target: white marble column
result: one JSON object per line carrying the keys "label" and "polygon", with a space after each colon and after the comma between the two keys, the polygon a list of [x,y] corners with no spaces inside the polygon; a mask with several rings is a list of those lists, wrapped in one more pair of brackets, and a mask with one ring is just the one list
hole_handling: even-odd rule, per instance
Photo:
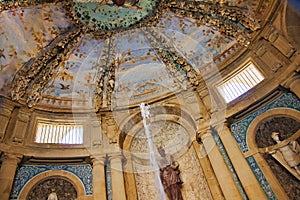
{"label": "white marble column", "polygon": [[110,161],[111,170],[112,186],[112,194],[113,200],[126,200],[126,195],[124,181],[123,168],[122,164],[123,156],[120,154],[116,155],[110,155],[109,159]]}
{"label": "white marble column", "polygon": [[107,199],[106,190],[105,171],[105,164],[106,156],[97,156],[92,158],[93,172],[93,196],[95,200],[105,200]]}
{"label": "white marble column", "polygon": [[1,200],[9,200],[10,195],[12,187],[14,180],[14,178],[18,164],[21,160],[22,156],[14,154],[4,153],[4,154],[1,159],[2,161],[2,163],[0,171],[0,194]]}
{"label": "white marble column", "polygon": [[207,129],[206,131],[202,131],[202,133],[200,133],[200,137],[204,147],[207,153],[208,157],[216,176],[219,183],[222,191],[224,195],[225,199],[232,199],[237,200],[242,199],[241,194],[240,194],[236,185],[233,179],[233,177],[224,160],[219,150],[217,145],[214,140],[211,129]]}
{"label": "white marble column", "polygon": [[245,158],[232,135],[230,130],[227,126],[227,124],[221,125],[222,126],[220,130],[219,136],[223,144],[232,164],[246,193],[250,200],[251,199],[258,199],[262,200],[267,198],[264,192],[256,178],[248,163]]}

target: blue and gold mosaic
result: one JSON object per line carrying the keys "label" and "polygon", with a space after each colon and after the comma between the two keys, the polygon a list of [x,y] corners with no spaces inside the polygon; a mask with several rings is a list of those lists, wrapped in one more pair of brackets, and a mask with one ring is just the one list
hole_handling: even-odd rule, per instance
{"label": "blue and gold mosaic", "polygon": [[241,120],[236,122],[231,125],[231,131],[243,153],[245,153],[249,150],[248,146],[246,142],[246,134],[250,125],[254,119],[263,113],[269,110],[277,108],[287,108],[296,110],[300,111],[300,103],[298,99],[294,94],[290,93],[285,93],[278,98],[276,99],[272,102],[253,113],[249,115]]}
{"label": "blue and gold mosaic", "polygon": [[[279,97],[265,106],[261,108],[253,113],[240,120],[236,122],[231,125],[231,131],[234,137],[243,153],[249,152],[249,148],[246,140],[246,136],[248,129],[250,125],[256,117],[267,111],[278,108],[286,108],[295,110],[300,111],[300,102],[298,98],[294,94],[290,93],[284,93]],[[256,177],[268,198],[272,200],[276,200],[277,198],[274,192],[268,182],[265,176],[253,156],[246,157],[246,159]]]}
{"label": "blue and gold mosaic", "polygon": [[18,169],[16,174],[10,199],[12,200],[17,199],[21,191],[24,187],[31,179],[40,174],[51,170],[63,170],[71,173],[78,177],[78,178],[82,183],[85,189],[86,196],[87,195],[91,195],[93,194],[92,185],[92,169],[91,165],[87,164],[85,165],[54,165],[50,166],[46,165],[23,165]]}

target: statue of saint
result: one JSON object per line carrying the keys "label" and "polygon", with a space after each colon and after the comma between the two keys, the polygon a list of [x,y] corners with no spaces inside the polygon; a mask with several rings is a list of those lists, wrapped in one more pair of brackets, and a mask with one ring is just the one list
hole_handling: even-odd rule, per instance
{"label": "statue of saint", "polygon": [[55,189],[51,189],[52,192],[50,193],[47,199],[48,200],[58,200],[57,193],[56,195]]}
{"label": "statue of saint", "polygon": [[280,151],[284,160],[288,165],[288,166],[292,168],[296,171],[299,176],[300,174],[300,170],[298,165],[300,164],[299,147],[300,149],[299,145],[297,141],[290,141],[289,143],[285,144],[279,139],[279,133],[277,132],[273,132],[271,135],[272,139],[278,144],[282,144],[284,145],[279,145],[279,147],[269,152],[270,154],[275,155],[276,151]]}
{"label": "statue of saint", "polygon": [[181,192],[181,187],[183,183],[180,178],[179,174],[180,174],[179,168],[179,164],[175,161],[174,161],[172,156],[166,154],[164,149],[159,147],[158,151],[161,157],[159,161],[160,172],[160,176],[164,190],[167,195],[169,200],[183,200],[183,198]]}

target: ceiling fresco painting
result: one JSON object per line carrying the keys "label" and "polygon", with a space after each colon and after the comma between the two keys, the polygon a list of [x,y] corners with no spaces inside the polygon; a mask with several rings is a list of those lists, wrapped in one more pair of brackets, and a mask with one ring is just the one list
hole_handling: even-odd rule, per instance
{"label": "ceiling fresco painting", "polygon": [[0,50],[1,54],[0,59],[0,67],[1,71],[0,76],[0,83],[1,93],[8,93],[4,90],[10,87],[14,73],[26,62],[31,58],[35,56],[56,37],[72,27],[72,21],[65,14],[65,10],[59,5],[40,6],[24,8],[18,8],[8,11],[4,11],[0,13],[0,35],[1,33],[0,42]]}
{"label": "ceiling fresco painting", "polygon": [[47,88],[44,92],[45,95],[66,98],[88,98],[90,95],[90,90],[94,88],[96,83],[95,76],[99,64],[98,60],[102,53],[103,45],[104,45],[102,40],[97,40],[89,34],[83,37],[78,48],[75,49],[67,60],[60,66],[59,71],[54,79],[45,87]]}
{"label": "ceiling fresco painting", "polygon": [[[164,64],[156,52],[156,47],[153,47],[141,30],[134,30],[127,33],[126,32],[118,36],[116,48],[117,56],[116,60],[118,60],[119,64],[116,70],[116,85],[114,93],[117,105],[123,105],[135,103],[145,100],[149,98],[164,94],[166,92],[174,90],[172,83],[172,76],[168,72]],[[130,99],[127,103],[124,99]]]}
{"label": "ceiling fresco painting", "polygon": [[[216,65],[215,58],[225,53],[234,45],[247,46],[253,32],[259,28],[258,20],[250,14],[258,6],[256,1],[248,6],[246,1],[228,2],[225,6],[211,1],[127,0],[121,5],[105,0],[76,0],[70,1],[44,0],[35,0],[29,1],[22,0],[18,1],[1,1],[0,8],[0,94],[11,97],[16,101],[27,102],[28,106],[34,106],[40,102],[50,104],[57,100],[62,101],[75,101],[82,98],[87,102],[94,101],[97,112],[101,107],[109,106],[113,102],[115,106],[126,106],[166,96],[199,84],[201,77],[200,71],[209,63]],[[233,11],[232,17],[228,15],[228,10]]]}
{"label": "ceiling fresco painting", "polygon": [[213,58],[221,54],[228,49],[237,42],[234,38],[225,37],[221,35],[218,31],[206,26],[199,26],[195,20],[190,18],[175,15],[171,13],[166,13],[163,17],[157,27],[163,27],[156,33],[165,36],[168,42],[172,43],[172,44],[180,54],[190,62],[195,69],[197,69],[209,62],[213,62]]}
{"label": "ceiling fresco painting", "polygon": [[99,30],[107,30],[116,29],[122,27],[127,27],[140,21],[151,13],[156,6],[156,2],[152,0],[143,0],[139,1],[133,0],[126,0],[124,6],[119,6],[115,5],[112,1],[102,0],[87,1],[81,0],[74,0],[73,5],[74,3],[74,9],[78,18],[85,24]]}

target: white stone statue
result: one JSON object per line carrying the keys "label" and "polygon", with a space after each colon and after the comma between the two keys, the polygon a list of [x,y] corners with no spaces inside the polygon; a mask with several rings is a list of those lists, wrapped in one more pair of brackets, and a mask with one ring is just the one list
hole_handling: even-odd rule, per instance
{"label": "white stone statue", "polygon": [[[298,142],[293,140],[287,143],[285,143],[279,139],[279,133],[277,132],[273,132],[271,135],[272,139],[276,142],[279,147],[274,149],[271,151],[268,152],[282,164],[282,158],[280,161],[280,157],[282,157],[285,162],[287,163],[288,167],[293,168],[296,172],[298,176],[300,175],[300,171],[299,167],[300,161],[300,154],[299,156],[300,148]],[[278,154],[278,150],[281,154],[281,156],[275,154]]]}
{"label": "white stone statue", "polygon": [[57,194],[56,193],[54,189],[50,190],[52,191],[49,195],[47,199],[48,200],[58,200]]}

